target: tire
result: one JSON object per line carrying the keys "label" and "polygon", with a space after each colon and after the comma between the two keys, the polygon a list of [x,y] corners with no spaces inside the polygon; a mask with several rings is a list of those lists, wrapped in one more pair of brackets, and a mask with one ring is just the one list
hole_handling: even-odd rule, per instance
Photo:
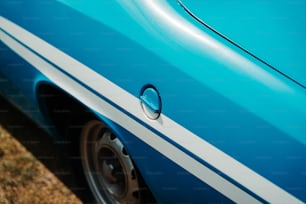
{"label": "tire", "polygon": [[103,204],[139,204],[144,203],[144,194],[142,193],[144,186],[130,157],[124,146],[117,136],[113,134],[112,130],[106,127],[101,121],[94,120],[87,123],[83,128],[80,140],[80,154],[82,161],[83,170],[88,183],[94,195],[97,202]]}

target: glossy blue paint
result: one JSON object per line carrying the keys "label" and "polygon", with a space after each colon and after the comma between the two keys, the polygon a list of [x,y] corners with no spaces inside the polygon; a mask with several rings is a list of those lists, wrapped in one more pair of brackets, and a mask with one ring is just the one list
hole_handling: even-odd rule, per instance
{"label": "glossy blue paint", "polygon": [[[306,136],[306,114],[305,110],[306,98],[305,89],[260,61],[197,22],[190,16],[174,1],[136,1],[132,3],[125,1],[81,1],[65,0],[55,1],[51,1],[0,2],[1,14],[85,64],[137,97],[145,84],[152,84],[158,89],[163,101],[163,113],[207,141],[302,200],[306,202]],[[227,203],[228,200],[155,151],[136,139],[119,125],[108,120],[109,125],[118,132],[158,201],[166,203],[175,202],[195,202],[219,200]],[[5,54],[0,59],[0,70],[12,83],[17,84],[17,88],[25,98],[29,98],[33,107],[37,106],[35,91],[36,85],[45,78],[1,44],[1,53]],[[8,68],[14,62],[20,62],[22,69]],[[212,169],[210,165],[200,159],[195,155],[191,155],[202,163]],[[23,101],[13,100],[24,109]],[[19,84],[20,78],[29,79]],[[165,185],[161,185],[160,180],[163,180]],[[107,120],[101,115],[101,120]],[[184,197],[187,193],[191,197]],[[175,140],[169,142],[176,144]],[[185,151],[184,147],[178,147]]]}
{"label": "glossy blue paint", "polygon": [[[107,3],[108,8],[113,9],[114,13],[102,10],[105,6],[99,6],[101,13],[98,13],[90,8],[90,3],[67,1],[62,1],[79,11],[99,22],[103,23],[133,41],[152,52],[157,56],[166,61],[168,65],[164,63],[158,66],[174,66],[176,70],[180,70],[204,85],[212,89],[260,117],[268,120],[274,125],[293,136],[302,143],[306,144],[306,140],[303,133],[305,132],[304,121],[304,106],[306,99],[303,88],[297,86],[293,82],[265,65],[214,33],[195,22],[186,21],[183,17],[188,18],[188,15],[174,2],[152,3],[145,3],[141,1],[135,1],[134,4],[126,4],[123,0],[121,5],[115,2],[111,3]],[[151,65],[158,64],[148,57],[145,62],[139,56],[132,56],[128,54],[133,51],[133,47],[129,47],[125,46],[122,52],[117,52],[122,56],[135,57],[140,60],[136,65],[140,66],[146,65],[153,69],[158,69]],[[295,112],[294,117],[290,121],[294,121],[294,126],[300,126],[294,130],[288,126],[288,115],[278,116],[275,114],[271,114],[271,110],[288,110],[288,112]],[[156,74],[151,74],[151,80],[160,80],[161,77]],[[120,12],[122,18],[111,18],[116,12]],[[263,105],[256,103],[258,99],[266,101]],[[130,92],[133,93],[133,88],[129,89],[133,84],[127,86]],[[143,72],[148,70],[137,73],[137,77],[141,77]],[[251,88],[253,94],[251,97],[245,93],[250,93]],[[120,26],[121,24],[128,25],[128,28]],[[131,62],[129,68],[136,66]],[[144,81],[137,78],[137,81]],[[142,13],[142,18],[138,17]],[[129,64],[125,63],[126,68]],[[125,9],[123,12],[119,9]],[[126,61],[132,61],[130,58]],[[98,73],[101,70],[97,68]]]}
{"label": "glossy blue paint", "polygon": [[[36,90],[36,86],[39,82],[48,80],[30,65],[19,57],[1,42],[0,43],[0,94],[3,95],[12,103],[18,108],[43,127],[46,126],[46,122],[45,118],[41,113],[39,109],[39,105],[37,101]],[[50,133],[52,132],[48,130]]]}
{"label": "glossy blue paint", "polygon": [[305,56],[306,52],[306,21],[305,23],[306,16],[305,12],[306,6],[306,1],[300,1],[273,0],[261,1],[252,1],[250,2],[238,0],[230,1],[204,1],[182,0],[182,2],[193,14],[199,18],[206,24],[229,39],[233,41],[267,63],[305,86],[306,86],[306,76],[305,74],[306,60]]}

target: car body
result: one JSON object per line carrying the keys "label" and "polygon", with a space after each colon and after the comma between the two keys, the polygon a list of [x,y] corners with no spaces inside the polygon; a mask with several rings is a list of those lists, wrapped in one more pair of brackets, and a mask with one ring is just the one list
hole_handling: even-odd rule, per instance
{"label": "car body", "polygon": [[249,3],[241,1],[216,1],[212,2],[184,0],[151,0],[114,1],[104,0],[75,1],[71,0],[34,0],[24,1],[2,0],[0,4],[1,53],[0,58],[1,93],[58,140],[69,123],[62,119],[61,113],[76,111],[72,120],[79,126],[85,125],[82,110],[89,112],[114,132],[128,152],[144,181],[158,203],[302,203],[306,202],[306,146],[305,35],[305,16],[302,12],[306,7],[304,2],[271,1]]}

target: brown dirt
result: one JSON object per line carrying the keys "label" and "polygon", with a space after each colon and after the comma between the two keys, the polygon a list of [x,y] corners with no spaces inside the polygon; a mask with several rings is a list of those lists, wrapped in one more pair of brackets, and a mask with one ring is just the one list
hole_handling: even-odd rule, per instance
{"label": "brown dirt", "polygon": [[39,203],[82,203],[78,198],[41,163],[2,127],[0,125],[0,204],[23,203],[27,204],[28,203],[34,204]]}

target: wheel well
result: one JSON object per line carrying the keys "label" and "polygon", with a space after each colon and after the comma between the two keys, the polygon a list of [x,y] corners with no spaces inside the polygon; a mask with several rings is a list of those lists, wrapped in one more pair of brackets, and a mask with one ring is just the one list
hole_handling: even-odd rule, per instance
{"label": "wheel well", "polygon": [[[79,158],[79,141],[81,132],[84,124],[91,120],[99,120],[91,110],[90,110],[80,102],[74,98],[69,94],[61,89],[53,85],[47,84],[41,84],[37,90],[38,99],[41,111],[47,119],[51,126],[51,130],[55,131],[57,134],[63,138],[63,140],[68,142],[68,146],[66,150],[70,151],[73,157]],[[143,178],[140,174],[140,180],[144,183],[146,191],[146,195],[148,203],[156,203],[155,199],[145,183]],[[136,168],[138,172],[138,170],[136,164]]]}
{"label": "wheel well", "polygon": [[72,139],[71,136],[80,133],[82,126],[88,121],[92,119],[96,119],[95,115],[86,107],[83,104],[61,89],[55,86],[47,84],[41,84],[38,88],[37,92],[38,96],[39,105],[42,112],[47,119],[51,127],[52,131],[55,131],[58,135],[64,139]]}
{"label": "wheel well", "polygon": [[76,182],[72,188],[76,188],[72,191],[77,194],[79,198],[86,202],[90,203],[94,200],[83,174],[79,152],[79,141],[83,125],[90,120],[96,119],[95,115],[90,110],[77,100],[63,90],[53,85],[43,83],[38,86],[37,93],[40,108],[50,126],[48,128],[54,133],[59,135],[60,141],[56,142],[58,144],[57,147],[61,149],[63,154],[62,156],[69,165],[75,170],[71,175]]}

